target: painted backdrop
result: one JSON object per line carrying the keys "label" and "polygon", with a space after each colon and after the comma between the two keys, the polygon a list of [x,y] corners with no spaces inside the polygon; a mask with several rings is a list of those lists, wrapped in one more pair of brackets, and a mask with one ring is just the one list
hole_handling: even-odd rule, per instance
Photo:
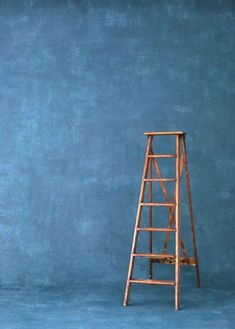
{"label": "painted backdrop", "polygon": [[[235,116],[234,110],[235,100],[235,1],[133,1],[0,1],[0,95],[0,285],[60,285],[97,280],[125,282],[146,144],[143,132],[155,130],[187,130],[187,142],[199,257],[203,284],[209,284],[213,278],[220,283],[231,281],[235,268],[234,257],[235,201],[235,140],[234,136]],[[191,270],[186,271],[190,277]]]}

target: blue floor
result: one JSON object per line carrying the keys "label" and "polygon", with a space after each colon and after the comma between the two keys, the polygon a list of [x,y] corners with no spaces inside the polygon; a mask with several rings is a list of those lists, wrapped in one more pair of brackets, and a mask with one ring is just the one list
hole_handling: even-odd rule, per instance
{"label": "blue floor", "polygon": [[234,291],[226,288],[204,288],[198,289],[190,285],[182,287],[181,310],[177,312],[173,310],[173,300],[174,290],[170,287],[143,286],[137,285],[133,286],[129,307],[122,307],[123,285],[113,284],[106,284],[105,286],[95,285],[84,287],[48,288],[21,289],[16,287],[0,290],[0,329],[7,329],[52,329],[103,328],[121,329],[128,328],[175,328],[200,329],[207,328],[220,329],[235,328],[235,300]]}

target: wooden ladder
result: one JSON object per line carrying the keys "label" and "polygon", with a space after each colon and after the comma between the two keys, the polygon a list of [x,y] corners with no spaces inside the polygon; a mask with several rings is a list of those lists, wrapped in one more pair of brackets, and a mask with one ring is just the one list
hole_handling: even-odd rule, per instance
{"label": "wooden ladder", "polygon": [[[195,266],[197,286],[200,287],[200,281],[198,260],[195,233],[194,220],[192,202],[190,187],[185,138],[185,132],[146,132],[148,139],[142,179],[140,191],[134,231],[130,260],[123,305],[127,307],[131,284],[142,284],[165,285],[175,286],[175,309],[178,310],[180,305],[180,266],[183,265]],[[194,257],[188,257],[180,232],[180,180],[184,168],[185,173],[187,194],[188,200],[193,247]],[[176,150],[175,154],[154,154],[152,144],[153,136],[170,135],[175,136],[176,142]],[[153,279],[153,263],[156,262],[162,264],[175,264],[175,280],[157,280]],[[149,259],[149,279],[139,279],[133,278],[133,274],[134,262],[136,257],[143,257]],[[176,178],[163,178],[157,160],[159,158],[176,158]],[[168,224],[167,228],[159,228],[153,227],[153,207],[167,207],[169,210]],[[138,234],[143,231],[149,232],[149,253],[136,253]],[[165,238],[162,255],[153,253],[153,232],[165,232]],[[153,193],[152,184],[155,182],[159,182],[165,199],[165,203],[153,202]],[[144,207],[149,207],[149,227],[140,227],[142,208]],[[168,243],[170,232],[175,233],[175,254],[167,254]],[[175,189],[174,200],[171,202],[165,186],[165,182],[175,182]],[[146,183],[149,183],[149,200],[145,203],[144,198]],[[152,172],[153,164],[156,170],[157,178],[153,178]]]}

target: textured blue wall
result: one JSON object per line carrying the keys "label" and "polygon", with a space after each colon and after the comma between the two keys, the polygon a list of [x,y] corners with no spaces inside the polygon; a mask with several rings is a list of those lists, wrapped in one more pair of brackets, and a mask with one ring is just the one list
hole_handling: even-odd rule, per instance
{"label": "textured blue wall", "polygon": [[235,140],[234,136],[235,116],[234,110],[235,100],[235,1],[20,1],[2,1],[0,3],[0,78],[1,86],[0,107],[1,111],[0,130],[0,279],[1,285],[14,284],[40,284],[55,285],[94,279],[115,280],[126,280],[127,269],[146,143],[143,132],[150,130],[184,130],[188,132],[188,151],[201,269],[204,282],[208,282],[214,277],[226,282],[234,271],[235,187]]}

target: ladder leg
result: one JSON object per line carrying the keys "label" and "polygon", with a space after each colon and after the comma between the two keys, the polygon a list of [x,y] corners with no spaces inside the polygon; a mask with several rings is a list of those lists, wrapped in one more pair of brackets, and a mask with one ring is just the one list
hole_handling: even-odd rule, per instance
{"label": "ladder leg", "polygon": [[145,183],[144,179],[146,178],[146,174],[147,174],[149,160],[148,156],[150,152],[152,141],[152,136],[148,136],[148,141],[146,153],[145,157],[145,161],[142,179],[140,192],[139,197],[136,219],[133,238],[130,260],[129,265],[128,273],[125,291],[123,306],[127,306],[128,305],[128,301],[130,289],[130,280],[132,276],[134,261],[133,253],[135,253],[137,240],[138,236],[138,232],[137,229],[139,226],[141,216],[142,206],[141,208],[141,203],[143,200],[145,188]]}
{"label": "ladder leg", "polygon": [[[149,253],[151,254],[153,250],[152,246],[153,244],[153,234],[151,230],[149,233]],[[152,221],[153,215],[153,209],[151,205],[149,208],[149,227],[151,228],[153,225],[153,219]],[[149,279],[152,279],[153,269],[153,263],[151,257],[149,260]],[[152,181],[150,181],[149,184],[149,201],[151,204],[153,200],[152,189]],[[150,158],[149,165],[149,178],[152,178],[152,161]]]}
{"label": "ladder leg", "polygon": [[180,305],[180,137],[176,135],[176,195],[175,220],[176,231],[175,244],[175,252],[176,256],[175,263],[175,310],[178,310]]}
{"label": "ladder leg", "polygon": [[199,268],[197,251],[196,240],[195,231],[194,220],[192,202],[191,193],[189,177],[188,164],[187,159],[186,148],[185,137],[183,137],[182,142],[182,148],[184,160],[185,173],[186,181],[186,185],[188,200],[190,215],[191,230],[192,236],[193,246],[195,261],[196,278],[197,282],[197,287],[200,287],[200,279]]}

